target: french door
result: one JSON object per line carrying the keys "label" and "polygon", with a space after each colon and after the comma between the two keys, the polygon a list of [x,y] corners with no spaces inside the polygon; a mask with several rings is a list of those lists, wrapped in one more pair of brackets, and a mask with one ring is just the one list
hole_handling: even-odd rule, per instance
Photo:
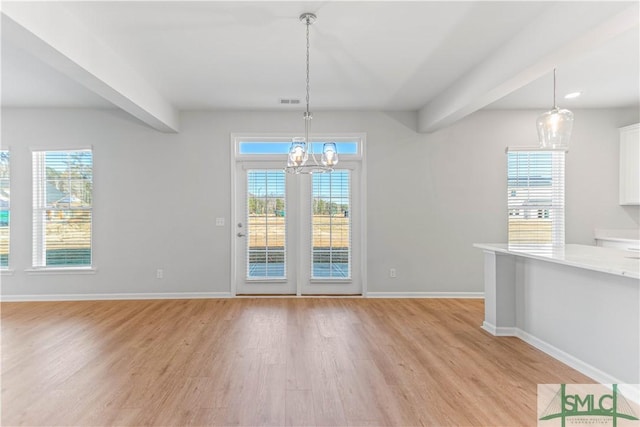
{"label": "french door", "polygon": [[361,223],[358,192],[360,175],[358,163],[348,163],[331,173],[307,175],[289,175],[282,170],[282,162],[260,161],[241,161],[236,163],[234,240],[235,294],[327,295],[362,294],[360,255]]}

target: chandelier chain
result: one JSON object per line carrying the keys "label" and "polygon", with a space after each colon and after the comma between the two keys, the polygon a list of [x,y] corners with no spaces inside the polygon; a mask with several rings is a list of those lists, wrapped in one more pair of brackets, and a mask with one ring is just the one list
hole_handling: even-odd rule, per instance
{"label": "chandelier chain", "polygon": [[553,108],[556,109],[557,109],[556,98],[556,68],[554,68],[553,71]]}
{"label": "chandelier chain", "polygon": [[[305,129],[304,138],[294,138],[289,152],[287,166],[284,171],[291,174],[301,174],[330,173],[338,162],[338,155],[335,143],[332,142],[323,144],[321,164],[316,157],[313,148],[313,144],[310,138],[310,123],[312,116],[310,108],[310,25],[314,23],[316,19],[316,15],[312,13],[303,13],[298,19],[306,25],[306,110],[304,114],[305,124]],[[306,163],[309,158],[310,162]]]}
{"label": "chandelier chain", "polygon": [[310,41],[309,28],[311,23],[309,17],[307,17],[306,22],[306,109],[307,115],[309,115],[310,93]]}

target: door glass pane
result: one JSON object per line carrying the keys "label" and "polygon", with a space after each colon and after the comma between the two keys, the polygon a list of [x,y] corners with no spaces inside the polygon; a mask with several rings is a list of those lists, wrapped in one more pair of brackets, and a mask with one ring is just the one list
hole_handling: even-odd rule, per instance
{"label": "door glass pane", "polygon": [[248,230],[247,249],[247,279],[284,279],[286,275],[286,195],[285,172],[281,170],[249,170],[247,174],[247,226]]}
{"label": "door glass pane", "polygon": [[312,278],[346,279],[351,277],[350,259],[351,253],[351,229],[350,172],[346,170],[337,170],[331,173],[313,175],[312,204]]}

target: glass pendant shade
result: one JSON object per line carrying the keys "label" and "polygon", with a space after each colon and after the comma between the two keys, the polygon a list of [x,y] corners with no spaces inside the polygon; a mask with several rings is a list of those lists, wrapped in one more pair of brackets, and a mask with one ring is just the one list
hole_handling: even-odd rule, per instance
{"label": "glass pendant shade", "polygon": [[338,162],[338,156],[336,147],[336,143],[325,143],[323,146],[323,152],[322,156],[321,161],[324,166],[331,167],[335,166]]}
{"label": "glass pendant shade", "polygon": [[289,151],[288,162],[288,167],[299,167],[305,165],[308,159],[308,154],[306,144],[303,138],[294,138]]}
{"label": "glass pendant shade", "polygon": [[536,124],[538,133],[540,148],[545,149],[567,149],[571,135],[574,115],[571,111],[564,109],[559,109],[556,104],[556,70],[554,67],[553,74],[553,109],[542,114],[537,119]]}
{"label": "glass pendant shade", "polygon": [[573,114],[570,110],[555,108],[542,114],[538,118],[536,122],[540,146],[542,148],[551,149],[568,148],[569,142],[571,135],[573,123]]}

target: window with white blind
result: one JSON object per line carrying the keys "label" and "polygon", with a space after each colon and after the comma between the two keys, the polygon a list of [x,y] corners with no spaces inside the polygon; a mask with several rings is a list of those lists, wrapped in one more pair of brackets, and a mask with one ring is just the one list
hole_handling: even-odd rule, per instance
{"label": "window with white blind", "polygon": [[508,177],[507,181],[508,211],[508,239],[510,247],[554,247],[563,246],[565,241],[564,220],[564,195],[565,151],[542,151],[538,150],[524,151],[508,150],[507,155]]}
{"label": "window with white blind", "polygon": [[263,279],[281,279],[286,277],[286,178],[284,170],[247,170],[247,217],[246,221],[248,234],[247,245],[247,276],[248,280]]}
{"label": "window with white blind", "polygon": [[39,268],[50,267],[54,268],[87,267],[92,266],[92,212],[93,190],[93,158],[91,150],[76,150],[60,151],[33,151],[33,267]]}
{"label": "window with white blind", "polygon": [[10,156],[8,150],[0,150],[0,269],[7,269],[9,265],[10,233]]}
{"label": "window with white blind", "polygon": [[320,174],[313,174],[311,236],[312,234],[312,279],[349,279],[351,275],[351,199],[350,170],[336,170],[332,173]]}

